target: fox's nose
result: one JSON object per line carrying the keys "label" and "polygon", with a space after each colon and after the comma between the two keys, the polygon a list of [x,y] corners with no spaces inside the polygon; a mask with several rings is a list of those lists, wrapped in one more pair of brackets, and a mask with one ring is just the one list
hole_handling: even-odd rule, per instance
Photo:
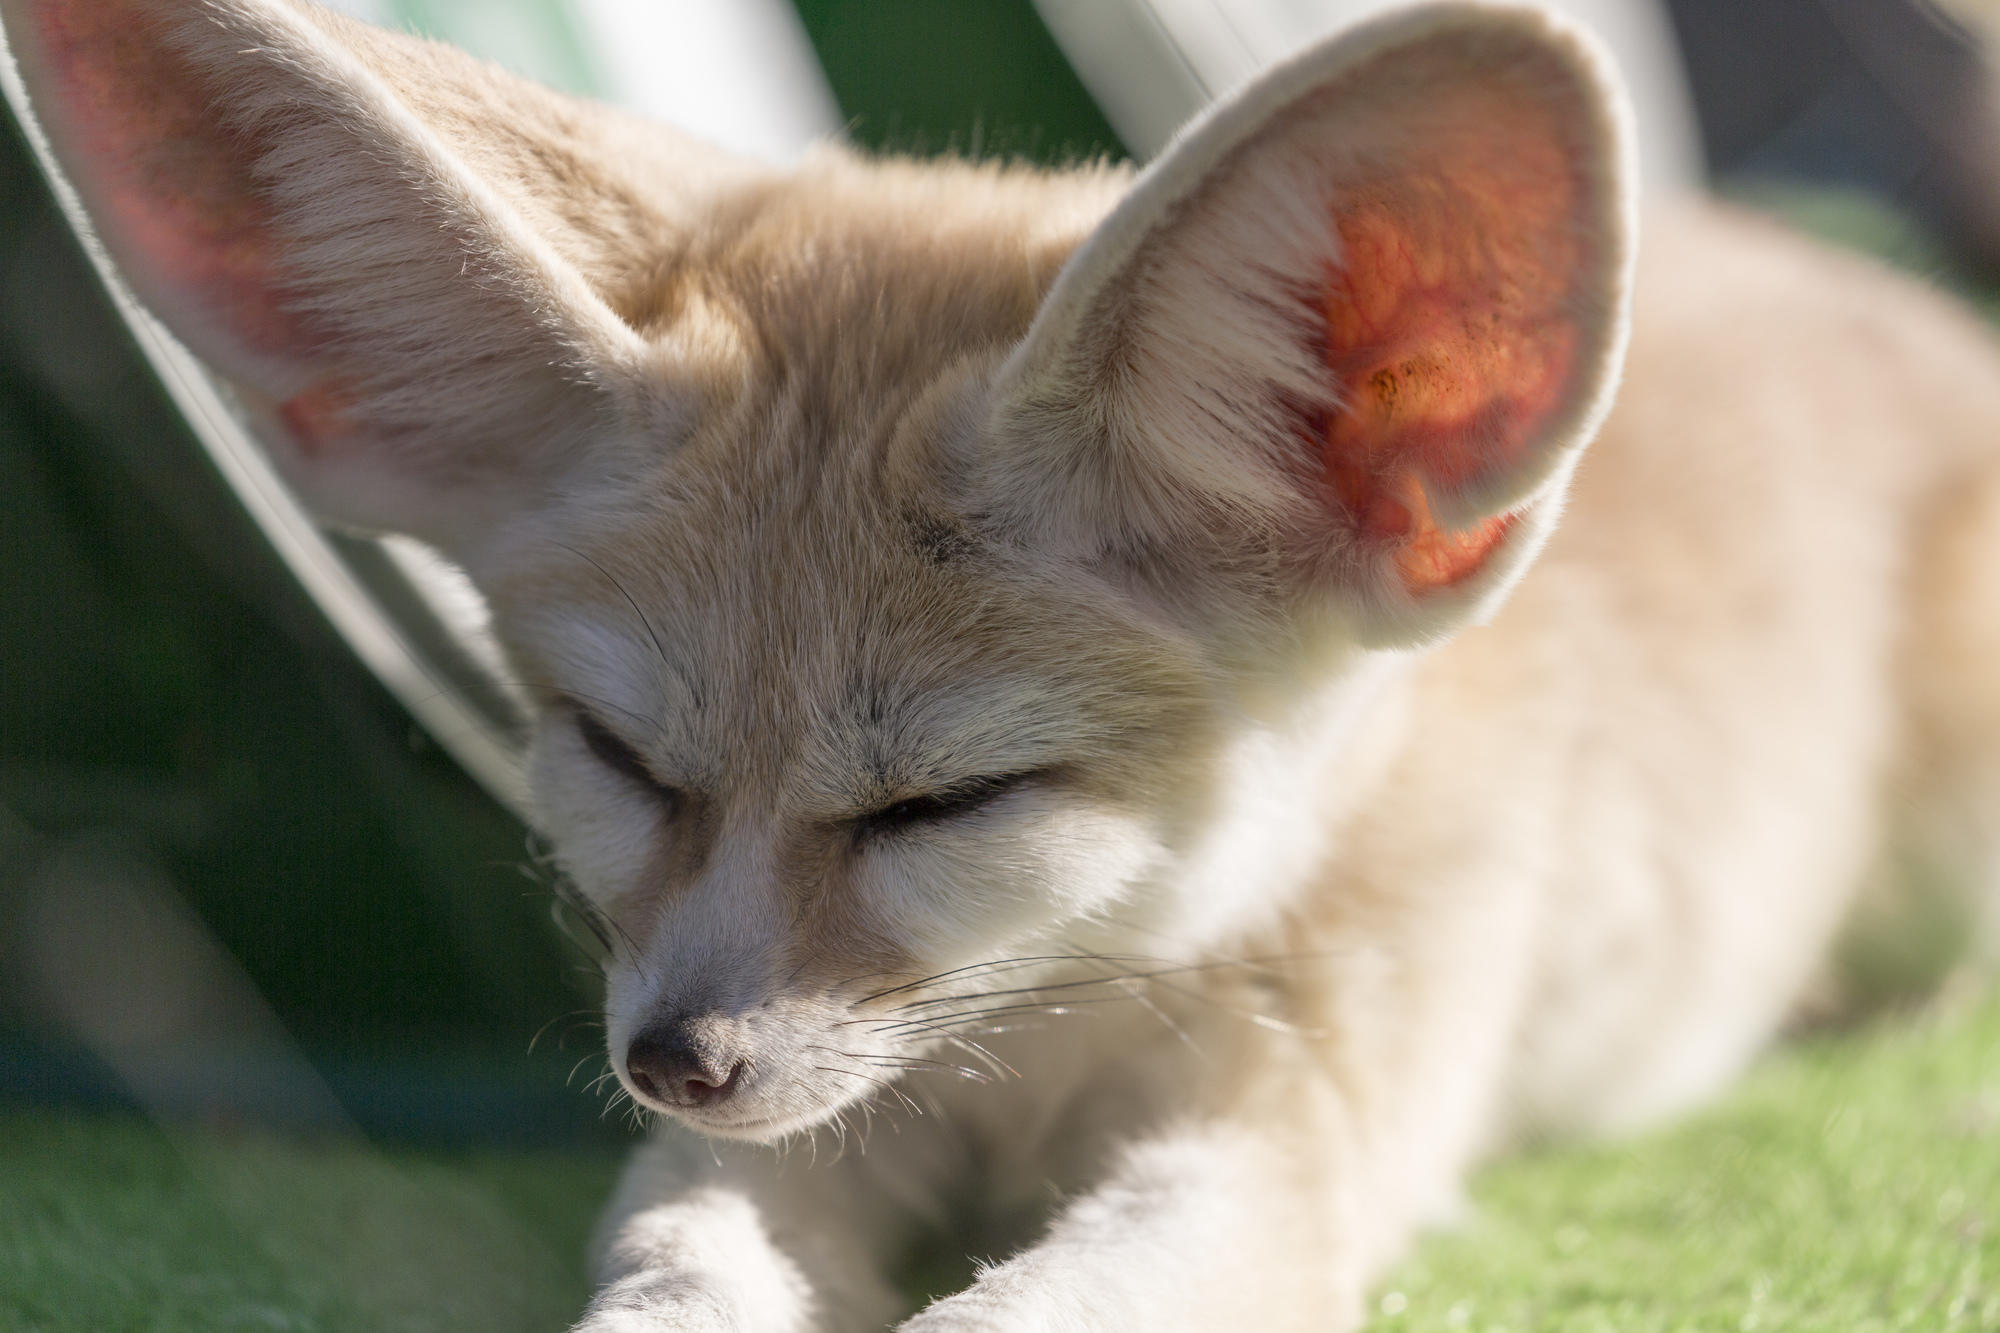
{"label": "fox's nose", "polygon": [[730,1096],[741,1083],[744,1063],[714,1041],[705,1039],[688,1020],[676,1020],[645,1028],[632,1039],[627,1049],[626,1066],[631,1083],[649,1099],[673,1107],[685,1109],[714,1106]]}

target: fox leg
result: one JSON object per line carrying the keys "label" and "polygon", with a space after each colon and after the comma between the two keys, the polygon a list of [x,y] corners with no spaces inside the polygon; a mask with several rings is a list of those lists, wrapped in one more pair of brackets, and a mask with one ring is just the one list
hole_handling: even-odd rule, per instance
{"label": "fox leg", "polygon": [[1242,1328],[1324,1330],[1348,1327],[1358,1315],[1365,1276],[1338,1241],[1351,1225],[1340,1189],[1325,1187],[1329,1145],[1246,1121],[1191,1124],[1129,1147],[1103,1182],[1065,1207],[1042,1242],[985,1272],[966,1290],[938,1302],[902,1326],[902,1333],[1073,1333],[1148,1330],[1154,1333]]}
{"label": "fox leg", "polygon": [[814,1166],[795,1154],[787,1161],[768,1149],[708,1144],[670,1126],[633,1156],[599,1231],[597,1271],[600,1289],[575,1333],[721,1333],[831,1333],[882,1329],[907,1307],[881,1273],[895,1227],[895,1212],[869,1174],[893,1168],[884,1154]]}

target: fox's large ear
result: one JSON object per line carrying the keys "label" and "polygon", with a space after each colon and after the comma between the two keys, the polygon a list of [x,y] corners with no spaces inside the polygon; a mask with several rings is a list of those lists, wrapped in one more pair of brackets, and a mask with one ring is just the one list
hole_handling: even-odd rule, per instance
{"label": "fox's large ear", "polygon": [[1628,135],[1620,96],[1590,44],[1540,13],[1460,4],[1422,8],[1359,28],[1281,67],[1212,111],[1175,142],[1071,261],[998,381],[985,506],[1014,529],[1240,598],[1215,569],[1251,575],[1290,612],[1316,606],[1373,646],[1418,643],[1488,613],[1546,536],[1571,467],[1606,409],[1623,351],[1633,227]]}
{"label": "fox's large ear", "polygon": [[678,169],[719,167],[661,134],[648,142],[612,114],[523,83],[445,47],[364,27],[295,0],[0,0],[8,39],[41,125],[108,250],[138,295],[193,349],[233,381],[264,422],[282,470],[323,515],[362,526],[410,531],[456,550],[572,473],[586,441],[649,411],[648,347],[624,307],[644,297],[619,285],[645,264],[628,250],[672,236],[671,215],[689,189]]}

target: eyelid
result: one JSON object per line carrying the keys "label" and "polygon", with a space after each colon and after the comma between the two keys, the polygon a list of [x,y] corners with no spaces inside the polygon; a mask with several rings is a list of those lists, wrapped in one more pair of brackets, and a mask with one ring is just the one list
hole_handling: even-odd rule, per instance
{"label": "eyelid", "polygon": [[996,799],[1048,774],[1049,769],[1043,768],[968,778],[916,795],[902,798],[859,816],[854,823],[861,834],[890,833],[922,823],[938,822],[977,811]]}
{"label": "eyelid", "polygon": [[673,799],[678,799],[679,793],[675,788],[659,779],[650,769],[634,747],[620,737],[588,709],[572,703],[579,735],[594,756],[613,771],[642,786]]}

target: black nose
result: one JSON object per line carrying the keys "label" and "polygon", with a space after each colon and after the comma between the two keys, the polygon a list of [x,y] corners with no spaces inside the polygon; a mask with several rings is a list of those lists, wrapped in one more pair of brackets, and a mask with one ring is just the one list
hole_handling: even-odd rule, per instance
{"label": "black nose", "polygon": [[634,1086],[649,1099],[678,1108],[710,1107],[729,1097],[741,1083],[744,1063],[692,1022],[681,1020],[650,1026],[634,1036],[627,1049],[626,1071]]}

